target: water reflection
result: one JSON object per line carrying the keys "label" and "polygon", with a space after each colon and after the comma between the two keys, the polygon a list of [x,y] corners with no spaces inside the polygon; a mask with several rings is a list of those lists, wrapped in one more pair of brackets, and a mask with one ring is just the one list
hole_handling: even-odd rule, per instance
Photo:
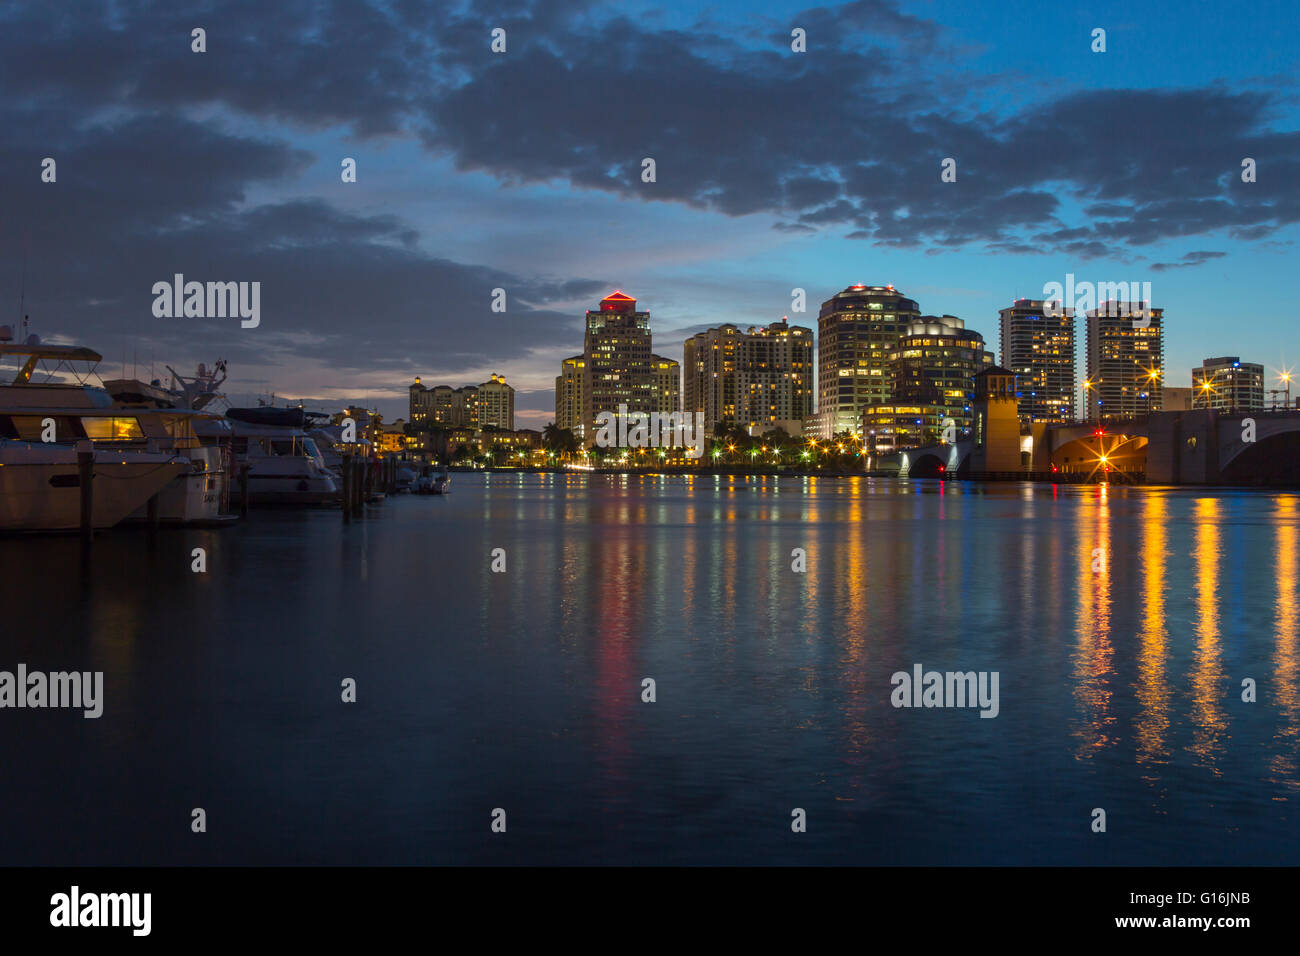
{"label": "water reflection", "polygon": [[1203,497],[1195,500],[1193,512],[1195,519],[1194,563],[1196,572],[1195,599],[1196,612],[1194,661],[1191,677],[1192,704],[1189,717],[1193,725],[1193,741],[1189,749],[1196,755],[1198,764],[1218,775],[1222,772],[1218,765],[1222,750],[1222,739],[1227,724],[1223,703],[1226,688],[1222,668],[1219,625],[1219,595],[1221,553],[1220,502],[1217,498]]}
{"label": "water reflection", "polygon": [[1094,490],[1092,500],[1079,503],[1076,524],[1078,621],[1076,627],[1076,646],[1072,656],[1074,696],[1081,714],[1074,736],[1077,740],[1076,759],[1089,759],[1098,751],[1114,744],[1111,703],[1114,692],[1112,663],[1114,652],[1111,634],[1112,588],[1115,558],[1112,552],[1109,497],[1104,486]]}
{"label": "water reflection", "polygon": [[[1166,574],[1168,503],[1164,498],[1153,497],[1146,505],[1142,523],[1143,541],[1141,554],[1143,579],[1142,606],[1143,621],[1139,637],[1137,697],[1139,709],[1135,724],[1137,762],[1141,765],[1164,764],[1169,756],[1167,739],[1170,723],[1170,688],[1167,676]],[[1159,778],[1152,770],[1146,779],[1153,782]]]}
{"label": "water reflection", "polygon": [[1276,624],[1274,657],[1275,669],[1269,691],[1275,698],[1280,719],[1270,766],[1274,781],[1292,795],[1300,789],[1300,783],[1297,779],[1297,748],[1300,743],[1300,662],[1296,637],[1300,631],[1300,604],[1297,599],[1300,556],[1300,535],[1297,530],[1297,498],[1285,497],[1278,501],[1275,517]]}

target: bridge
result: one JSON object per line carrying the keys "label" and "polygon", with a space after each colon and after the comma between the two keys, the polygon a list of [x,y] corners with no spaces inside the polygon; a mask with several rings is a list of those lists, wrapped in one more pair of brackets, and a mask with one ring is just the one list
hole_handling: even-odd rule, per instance
{"label": "bridge", "polygon": [[868,458],[868,473],[912,478],[935,477],[1108,482],[1141,481],[1151,484],[1300,486],[1300,410],[1233,412],[1204,409],[1189,411],[1154,412],[1147,416],[1111,423],[1032,424],[1029,434],[1020,435],[1020,469],[991,472],[972,469],[973,439],[909,449]]}

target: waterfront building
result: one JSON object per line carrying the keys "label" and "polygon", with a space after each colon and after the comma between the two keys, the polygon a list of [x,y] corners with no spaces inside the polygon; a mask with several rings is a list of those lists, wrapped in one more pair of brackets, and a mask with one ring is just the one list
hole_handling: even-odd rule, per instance
{"label": "waterfront building", "polygon": [[480,427],[494,427],[510,431],[514,431],[514,404],[515,390],[508,385],[504,377],[494,373],[488,382],[483,383],[477,387],[476,403],[477,407],[477,422]]}
{"label": "waterfront building", "polygon": [[1206,358],[1200,367],[1192,368],[1192,408],[1199,409],[1254,411],[1263,410],[1265,406],[1264,379],[1264,367],[1259,364],[1241,362],[1238,356]]}
{"label": "waterfront building", "polygon": [[781,321],[762,327],[752,327],[740,337],[734,373],[735,423],[755,434],[778,427],[795,437],[802,435],[802,421],[813,413],[813,333],[811,328],[790,325],[784,316]]}
{"label": "waterfront building", "polygon": [[1117,421],[1142,416],[1162,409],[1161,382],[1163,378],[1163,310],[1144,302],[1116,302],[1112,301],[1086,313],[1087,378],[1084,383],[1084,397],[1088,420],[1099,422]]}
{"label": "waterfront building", "polygon": [[555,391],[556,397],[556,423],[559,428],[571,430],[580,440],[586,434],[583,422],[583,392],[586,364],[585,355],[578,355],[563,360],[561,373],[556,379]]}
{"label": "waterfront building", "polygon": [[638,311],[636,299],[617,291],[602,299],[597,310],[587,310],[584,354],[585,364],[582,392],[584,436],[594,438],[596,431],[596,416],[602,412],[615,413],[624,405],[628,412],[645,413],[656,411],[658,406],[651,355],[651,336],[648,311]]}
{"label": "waterfront building", "polygon": [[673,359],[655,355],[651,355],[651,366],[654,384],[655,403],[652,410],[664,414],[681,411],[680,394],[681,371],[679,363]]}
{"label": "waterfront building", "polygon": [[869,286],[858,284],[850,286],[822,304],[818,320],[818,437],[827,438],[844,430],[860,435],[864,406],[892,404],[893,380],[889,357],[896,351],[901,335],[922,316],[916,302],[889,286]]}
{"label": "waterfront building", "polygon": [[475,428],[487,425],[509,429],[513,429],[514,409],[514,389],[507,384],[503,376],[494,373],[488,382],[456,388],[446,385],[425,387],[418,375],[409,389],[409,418],[412,423]]}
{"label": "waterfront building", "polygon": [[972,476],[1015,473],[1023,470],[1021,432],[1015,376],[1010,370],[994,365],[975,375],[974,421],[970,459],[970,469]]}
{"label": "waterfront building", "polygon": [[1070,422],[1075,420],[1075,316],[1073,308],[1056,308],[1057,315],[1045,315],[1045,300],[1019,299],[1000,311],[1000,346],[1002,366],[1015,373],[1019,391],[1018,406],[1022,422]]}
{"label": "waterfront building", "polygon": [[742,338],[741,329],[730,323],[697,334],[685,340],[682,368],[684,381],[683,410],[688,414],[702,412],[707,430],[711,433],[722,427],[735,426],[737,419],[736,374],[739,344]]}

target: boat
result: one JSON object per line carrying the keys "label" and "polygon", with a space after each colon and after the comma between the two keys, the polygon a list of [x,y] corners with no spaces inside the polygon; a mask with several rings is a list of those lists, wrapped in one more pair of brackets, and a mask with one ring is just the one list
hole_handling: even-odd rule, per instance
{"label": "boat", "polygon": [[299,408],[280,408],[264,406],[253,408],[232,408],[225,413],[233,432],[233,450],[237,470],[246,467],[249,504],[260,504],[316,506],[338,503],[341,483],[327,467],[323,456],[316,443],[305,431],[311,414]]}
{"label": "boat", "polygon": [[[64,530],[81,524],[76,449],[94,451],[95,478],[105,477],[103,486],[96,480],[94,491],[94,523],[97,528],[109,527],[136,513],[142,520],[150,515],[149,501],[157,496],[153,513],[162,521],[216,520],[219,513],[223,477],[220,452],[202,448],[193,426],[197,412],[186,410],[119,407],[105,389],[88,382],[102,356],[81,346],[45,345],[33,334],[22,345],[12,344],[12,329],[0,326],[0,359],[17,359],[18,370],[9,384],[0,386],[0,440],[6,443],[4,464],[11,473],[2,493],[18,495],[6,508],[0,529],[27,530]],[[48,372],[45,382],[32,381],[38,366]],[[39,502],[42,479],[52,500]],[[131,507],[119,514],[120,506],[130,503]],[[123,486],[110,494],[109,487]]]}
{"label": "boat", "polygon": [[[71,531],[81,527],[81,487],[77,445],[0,439],[0,532]],[[168,454],[95,448],[87,441],[80,446],[93,453],[91,525],[97,530],[114,527],[189,470],[189,460]]]}
{"label": "boat", "polygon": [[414,493],[421,494],[441,495],[449,493],[450,480],[448,473],[436,474],[432,466],[426,466],[415,482],[413,487]]}
{"label": "boat", "polygon": [[[162,388],[156,380],[148,385],[136,379],[116,379],[105,382],[105,388],[113,399],[115,408],[150,411],[148,417],[161,422],[173,440],[172,448],[192,462],[189,474],[165,490],[160,501],[159,520],[163,523],[218,526],[236,521],[238,516],[230,512],[230,491],[234,462],[232,447],[234,431],[223,416],[197,410],[207,406],[210,396],[195,397],[178,390]],[[128,517],[131,521],[148,520],[146,511],[138,511]]]}

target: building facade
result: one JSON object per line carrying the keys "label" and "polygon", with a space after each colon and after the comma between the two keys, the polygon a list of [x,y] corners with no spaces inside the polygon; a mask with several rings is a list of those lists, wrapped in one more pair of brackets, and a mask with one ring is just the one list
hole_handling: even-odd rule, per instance
{"label": "building facade", "polygon": [[735,423],[753,433],[758,433],[779,426],[796,437],[802,433],[802,421],[813,413],[813,333],[811,328],[791,325],[784,319],[762,327],[752,327],[741,337],[735,374],[735,392],[736,400]]}
{"label": "building facade", "polygon": [[509,430],[513,429],[514,411],[514,390],[501,375],[493,374],[489,381],[477,386],[471,385],[455,388],[448,385],[423,386],[420,377],[416,377],[409,389],[409,420],[414,424],[434,424],[455,428],[476,428],[488,425]]}
{"label": "building facade", "polygon": [[655,405],[652,410],[663,414],[667,414],[680,411],[681,372],[679,363],[673,359],[652,354],[651,363],[654,386]]}
{"label": "building facade", "polygon": [[1075,356],[1075,317],[1073,309],[1057,307],[1058,316],[1045,315],[1045,300],[1020,299],[1000,311],[1000,346],[1002,366],[1015,373],[1019,391],[1019,413],[1023,422],[1070,422],[1075,420],[1076,361]]}
{"label": "building facade", "polygon": [[1084,383],[1084,397],[1088,420],[1099,422],[1120,421],[1162,410],[1163,350],[1163,310],[1141,302],[1108,302],[1086,313],[1087,378]]}
{"label": "building facade", "polygon": [[736,379],[735,375],[742,332],[734,323],[698,333],[685,341],[683,349],[683,409],[688,415],[698,411],[703,414],[706,427],[712,433],[719,426],[733,426],[737,420]]}
{"label": "building facade", "polygon": [[507,384],[504,377],[494,373],[488,381],[478,386],[476,395],[477,415],[477,424],[481,427],[489,426],[509,431],[514,431],[514,402],[515,390]]}
{"label": "building facade", "polygon": [[1263,410],[1265,406],[1264,367],[1259,364],[1241,362],[1238,356],[1206,358],[1200,367],[1192,369],[1192,408],[1197,409],[1208,409],[1253,411]]}
{"label": "building facade", "polygon": [[900,337],[898,346],[888,357],[893,382],[890,401],[864,406],[862,422],[864,445],[876,453],[943,442],[955,442],[970,437],[973,421],[973,405],[976,374],[994,365],[994,356],[986,347],[982,334],[966,328],[964,321],[951,315],[925,316],[910,325]]}
{"label": "building facade", "polygon": [[1172,387],[1166,386],[1161,389],[1162,403],[1162,411],[1190,411],[1193,407],[1192,387]]}
{"label": "building facade", "polygon": [[556,378],[555,392],[556,398],[556,423],[559,428],[571,430],[581,440],[585,435],[586,431],[583,425],[583,392],[586,364],[584,354],[568,358],[563,361],[561,374]]}
{"label": "building facade", "polygon": [[818,320],[818,393],[817,416],[819,438],[829,438],[841,430],[861,435],[863,409],[870,405],[890,405],[893,398],[893,380],[890,357],[896,350],[901,336],[921,315],[916,302],[889,286],[869,286],[858,284],[847,288],[822,304]]}
{"label": "building facade", "polygon": [[596,416],[603,412],[616,414],[621,406],[626,406],[628,412],[649,413],[657,410],[648,311],[637,311],[636,299],[617,291],[602,299],[597,310],[587,310],[584,356],[586,364],[582,398],[584,435],[594,437],[596,433]]}

